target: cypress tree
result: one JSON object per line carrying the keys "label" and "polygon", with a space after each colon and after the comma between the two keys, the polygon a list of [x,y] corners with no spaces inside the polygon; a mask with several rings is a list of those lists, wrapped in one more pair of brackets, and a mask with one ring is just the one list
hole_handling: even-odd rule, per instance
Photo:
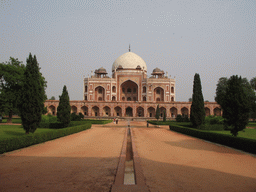
{"label": "cypress tree", "polygon": [[30,52],[28,59],[27,57],[27,63],[24,75],[24,79],[21,92],[19,105],[18,105],[21,117],[23,127],[27,134],[35,132],[35,131],[39,124],[41,120],[41,117],[44,106],[45,97],[44,86],[41,81],[42,77],[39,71],[39,66],[35,54],[33,58]]}
{"label": "cypress tree", "polygon": [[223,114],[224,122],[228,125],[232,127],[231,132],[233,136],[237,136],[238,132],[246,128],[247,123],[248,123],[251,105],[250,99],[249,98],[250,94],[249,96],[246,92],[246,89],[244,89],[243,79],[240,77],[234,75],[230,77],[227,83],[226,93],[221,106],[223,110]]}
{"label": "cypress tree", "polygon": [[157,106],[155,118],[158,120],[160,116],[160,114],[159,103]]}
{"label": "cypress tree", "polygon": [[58,121],[59,121],[64,124],[63,125],[64,127],[68,127],[69,123],[70,123],[70,119],[71,107],[69,101],[69,97],[68,92],[66,86],[67,85],[64,85],[62,94],[63,95],[59,96],[59,106],[57,108],[57,117]]}
{"label": "cypress tree", "polygon": [[166,122],[166,110],[164,110],[163,118],[163,122]]}
{"label": "cypress tree", "polygon": [[202,92],[201,82],[199,74],[196,73],[194,77],[193,92],[192,97],[192,101],[190,118],[192,125],[196,128],[200,128],[200,126],[204,123],[205,117],[204,100]]}

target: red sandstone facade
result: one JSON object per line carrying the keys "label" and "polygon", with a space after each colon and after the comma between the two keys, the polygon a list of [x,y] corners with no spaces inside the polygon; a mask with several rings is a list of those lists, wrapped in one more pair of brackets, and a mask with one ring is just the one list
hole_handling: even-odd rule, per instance
{"label": "red sandstone facade", "polygon": [[[175,118],[178,114],[190,116],[190,112],[191,102],[175,102],[175,80],[168,77],[165,72],[157,68],[154,69],[149,78],[147,76],[147,67],[145,61],[136,54],[129,51],[116,59],[112,66],[112,77],[108,77],[105,69],[103,68],[97,69],[90,77],[84,78],[84,85],[83,100],[79,101],[70,101],[71,109],[71,113],[81,113],[89,117],[119,117],[148,118],[154,118],[157,106],[159,105],[161,116],[163,116],[163,112],[166,111],[167,118]],[[221,115],[220,106],[214,102],[206,102],[205,107],[206,115]],[[59,101],[48,100],[44,103],[50,114],[56,115],[58,105]]]}

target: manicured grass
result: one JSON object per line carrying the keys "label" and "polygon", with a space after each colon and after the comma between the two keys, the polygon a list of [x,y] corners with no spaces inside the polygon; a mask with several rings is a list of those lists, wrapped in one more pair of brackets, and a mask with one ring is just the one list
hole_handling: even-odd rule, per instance
{"label": "manicured grass", "polygon": [[[178,123],[179,122],[173,121],[167,121],[165,122],[161,121],[157,121],[153,120],[155,121],[146,121],[149,123],[155,125],[170,125],[174,123]],[[186,124],[187,124],[187,123],[186,122]]]}
{"label": "manicured grass", "polygon": [[84,119],[80,121],[87,122],[88,122],[92,124],[106,124],[114,121],[112,120],[102,120],[88,119]]}
{"label": "manicured grass", "polygon": [[[22,122],[20,118],[13,118],[12,121],[12,123],[16,123],[21,124]],[[2,119],[2,123],[7,123],[7,119]],[[1,122],[0,124],[1,126]]]}
{"label": "manicured grass", "polygon": [[[11,138],[23,136],[26,136],[25,131],[21,125],[0,125],[0,140]],[[52,132],[57,130],[52,129],[42,128],[35,130],[35,133],[39,133]],[[30,135],[29,133],[28,135]]]}
{"label": "manicured grass", "polygon": [[35,133],[25,134],[25,132],[21,126],[19,125],[0,125],[0,154],[6,152],[26,147],[51,140],[65,136],[85,130],[90,128],[92,124],[88,123],[86,123],[81,125],[59,129],[55,129],[41,128],[36,130]]}
{"label": "manicured grass", "polygon": [[[88,129],[91,127],[92,122],[88,121],[72,121],[69,127],[65,128],[54,129],[44,128],[37,128],[35,132],[29,134],[25,134],[25,130],[23,129],[21,125],[6,125],[0,124],[0,154],[6,152],[22,148],[36,144],[44,142],[75,133]],[[104,121],[96,120],[98,121],[93,121],[94,124],[105,124],[111,122],[111,120],[102,120]]]}
{"label": "manicured grass", "polygon": [[249,127],[256,127],[256,122],[248,122],[250,123],[246,126]]}
{"label": "manicured grass", "polygon": [[[237,138],[238,137],[243,138],[253,139],[256,140],[256,129],[244,129],[243,131],[239,131],[238,134]],[[230,131],[209,131],[212,132],[217,133],[225,135],[231,135]]]}
{"label": "manicured grass", "polygon": [[237,137],[232,136],[229,131],[213,131],[203,130],[192,128],[187,127],[175,124],[169,126],[170,130],[184,134],[188,135],[205,140],[206,140],[224,145],[241,150],[255,154],[256,154],[256,146],[255,129],[245,129],[244,132],[239,132]]}
{"label": "manicured grass", "polygon": [[[191,126],[190,122],[185,122],[167,121],[166,122],[160,121],[147,121],[150,123],[156,125],[177,125],[186,127],[190,128]],[[237,137],[245,138],[254,139],[256,140],[256,129],[244,129],[243,131],[239,131]],[[223,125],[205,125],[204,131],[210,131],[210,132],[222,134],[227,135],[232,135],[229,130],[218,131],[216,130],[207,130],[207,126],[210,127],[219,126],[223,127]],[[256,123],[252,122],[250,122],[248,126],[251,127],[256,127]]]}

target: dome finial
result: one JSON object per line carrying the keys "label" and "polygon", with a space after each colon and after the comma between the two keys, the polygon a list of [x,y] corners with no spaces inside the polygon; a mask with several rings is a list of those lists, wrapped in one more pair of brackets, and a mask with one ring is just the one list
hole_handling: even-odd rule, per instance
{"label": "dome finial", "polygon": [[130,51],[130,43],[129,45],[129,53]]}

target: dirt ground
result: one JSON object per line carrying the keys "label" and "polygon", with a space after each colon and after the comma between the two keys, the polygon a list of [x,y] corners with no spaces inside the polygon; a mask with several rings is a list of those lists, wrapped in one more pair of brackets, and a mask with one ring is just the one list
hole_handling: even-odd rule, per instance
{"label": "dirt ground", "polygon": [[218,145],[170,131],[166,125],[155,129],[153,125],[148,128],[142,128],[146,123],[136,123],[136,125],[132,123],[131,125],[138,128],[133,128],[135,144],[141,159],[141,164],[146,180],[146,184],[149,188],[151,192],[162,191],[235,191],[256,191],[256,157],[233,149]]}
{"label": "dirt ground", "polygon": [[0,157],[0,191],[71,191],[109,191],[114,181],[115,175],[119,160],[120,153],[124,136],[125,129],[119,128],[113,128],[113,124],[105,127],[101,125],[93,125],[91,129],[75,134],[37,145],[26,148],[5,154]]}
{"label": "dirt ground", "polygon": [[[118,163],[125,131],[126,121],[119,121],[118,125],[111,123],[107,125],[94,125],[91,129],[75,134],[44,143],[8,153],[0,156],[0,191],[109,191],[113,183]],[[167,126],[160,126],[158,129],[151,125],[148,129],[145,122],[130,122],[134,136],[134,141],[141,160],[141,164],[147,185],[151,192],[162,191],[256,191],[256,157],[251,155],[228,148],[169,131]]]}

